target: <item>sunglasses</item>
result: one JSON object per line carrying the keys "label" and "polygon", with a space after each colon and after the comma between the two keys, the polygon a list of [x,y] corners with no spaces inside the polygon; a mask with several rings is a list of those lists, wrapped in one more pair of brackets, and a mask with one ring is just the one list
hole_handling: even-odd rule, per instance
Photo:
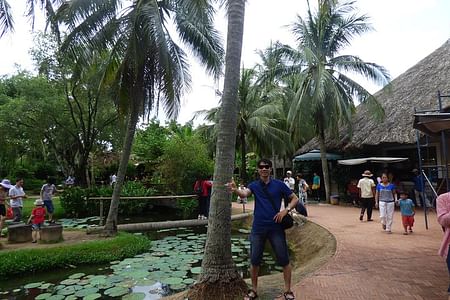
{"label": "sunglasses", "polygon": [[261,169],[269,169],[272,168],[268,165],[259,165],[258,168]]}

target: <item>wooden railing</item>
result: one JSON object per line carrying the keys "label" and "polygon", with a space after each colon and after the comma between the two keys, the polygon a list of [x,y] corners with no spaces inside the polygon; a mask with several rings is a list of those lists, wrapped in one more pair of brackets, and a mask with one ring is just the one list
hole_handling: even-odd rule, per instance
{"label": "wooden railing", "polygon": [[[122,196],[118,198],[121,200],[169,200],[174,199],[193,198],[197,196],[195,195],[171,195],[169,196]],[[104,206],[103,201],[112,199],[112,197],[86,197],[86,200],[96,200],[100,201],[100,218],[99,225],[102,226],[103,224],[103,214]]]}

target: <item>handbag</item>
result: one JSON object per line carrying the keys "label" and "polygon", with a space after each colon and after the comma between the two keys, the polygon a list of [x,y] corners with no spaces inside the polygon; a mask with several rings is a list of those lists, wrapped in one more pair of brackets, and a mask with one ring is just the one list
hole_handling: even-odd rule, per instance
{"label": "handbag", "polygon": [[[294,221],[289,212],[286,216],[284,216],[280,223],[283,229],[285,230],[290,228],[293,227],[294,223]],[[280,211],[279,210],[279,209],[277,210],[275,205],[274,201],[271,196],[267,189],[267,187],[264,183],[260,182],[263,186],[263,191],[266,195],[271,203],[275,211]]]}
{"label": "handbag", "polygon": [[14,215],[13,210],[11,207],[8,207],[6,214],[6,218],[9,219],[13,219]]}

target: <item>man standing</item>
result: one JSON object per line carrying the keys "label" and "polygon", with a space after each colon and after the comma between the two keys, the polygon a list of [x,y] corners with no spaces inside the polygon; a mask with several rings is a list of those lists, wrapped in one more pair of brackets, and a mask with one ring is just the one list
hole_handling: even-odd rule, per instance
{"label": "man standing", "polygon": [[320,202],[320,176],[315,172],[314,172],[312,188],[312,192],[313,196],[314,197],[316,201]]}
{"label": "man standing", "polygon": [[[285,299],[295,299],[293,292],[291,290],[291,277],[292,269],[290,264],[285,232],[280,224],[282,219],[297,205],[298,198],[282,181],[271,178],[272,162],[267,159],[260,159],[257,164],[259,180],[250,183],[248,187],[241,190],[237,188],[233,180],[230,185],[231,191],[242,197],[250,197],[253,193],[255,200],[255,206],[253,223],[250,237],[251,247],[251,267],[250,271],[251,275],[252,287],[248,292],[244,299],[250,300],[257,298],[257,291],[258,275],[266,240],[270,241],[272,248],[275,252],[278,264],[283,267],[285,290],[284,295]],[[285,210],[279,211],[283,197],[290,200]]]}
{"label": "man standing", "polygon": [[287,171],[286,173],[286,177],[284,179],[284,183],[285,183],[287,187],[289,187],[292,192],[294,192],[295,186],[295,180],[292,176],[292,171]]}
{"label": "man standing", "polygon": [[357,188],[359,189],[359,193],[361,206],[361,211],[359,220],[362,221],[364,216],[365,211],[367,208],[367,221],[372,221],[372,212],[374,204],[375,188],[375,183],[370,177],[374,175],[368,170],[367,170],[362,174],[363,178],[358,181]]}
{"label": "man standing", "polygon": [[14,186],[9,190],[10,204],[11,208],[12,206],[14,217],[13,222],[21,222],[22,217],[23,199],[28,197],[27,196],[23,189],[23,180],[22,178],[18,178],[17,177],[15,186]]}
{"label": "man standing", "polygon": [[416,205],[417,207],[421,207],[422,205],[426,205],[427,207],[431,207],[431,204],[430,204],[425,192],[425,185],[423,175],[419,173],[418,169],[413,169],[412,171],[414,174],[413,180],[414,184],[414,190]]}

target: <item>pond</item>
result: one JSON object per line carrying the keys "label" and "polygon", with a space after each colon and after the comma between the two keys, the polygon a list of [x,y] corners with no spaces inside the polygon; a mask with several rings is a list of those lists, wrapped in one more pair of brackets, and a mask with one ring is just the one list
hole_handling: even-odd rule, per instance
{"label": "pond", "polygon": [[[159,299],[164,296],[184,290],[193,285],[201,270],[201,263],[206,236],[206,226],[195,229],[180,228],[163,230],[149,233],[149,237],[153,240],[152,245],[148,252],[120,261],[112,261],[109,265],[86,266],[35,274],[11,280],[0,282],[0,298],[17,299],[111,299],[121,297],[125,299]],[[240,229],[232,234],[232,254],[237,267],[244,278],[248,278],[250,242],[248,240],[248,230]],[[261,267],[261,274],[268,274],[282,271],[282,267],[276,266],[272,253],[268,251],[264,253],[264,261]]]}

